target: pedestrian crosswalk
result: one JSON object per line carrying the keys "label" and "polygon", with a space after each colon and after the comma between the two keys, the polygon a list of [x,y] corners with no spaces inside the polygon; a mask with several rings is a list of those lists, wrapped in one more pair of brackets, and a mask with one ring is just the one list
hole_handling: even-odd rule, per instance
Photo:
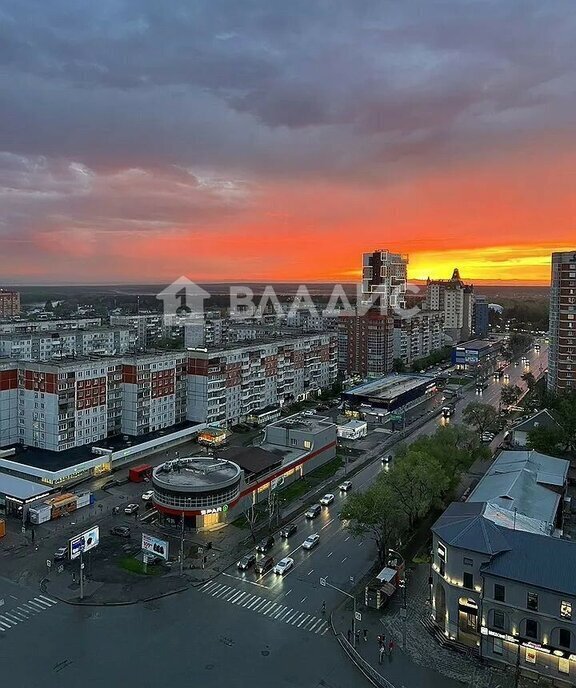
{"label": "pedestrian crosswalk", "polygon": [[7,610],[0,606],[0,633],[5,632],[43,612],[55,605],[57,601],[45,595],[40,595]]}
{"label": "pedestrian crosswalk", "polygon": [[263,615],[267,617],[311,633],[323,635],[329,630],[328,622],[324,619],[308,613],[283,605],[268,598],[213,581],[209,581],[200,587],[201,591],[213,597]]}

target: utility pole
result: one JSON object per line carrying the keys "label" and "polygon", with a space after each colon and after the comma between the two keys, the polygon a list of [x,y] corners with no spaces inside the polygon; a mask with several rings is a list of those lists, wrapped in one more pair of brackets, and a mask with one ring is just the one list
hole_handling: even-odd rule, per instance
{"label": "utility pole", "polygon": [[389,548],[388,553],[390,555],[395,555],[402,560],[403,572],[403,578],[399,582],[399,587],[401,587],[403,592],[402,612],[403,618],[403,650],[406,651],[407,633],[407,608],[406,585],[406,575],[405,560],[403,556],[397,551]]}
{"label": "utility pole", "polygon": [[352,599],[353,601],[353,609],[352,630],[353,646],[356,647],[356,599],[355,595],[348,593],[343,590],[328,582],[327,578],[321,577],[320,580],[320,585],[324,587],[329,587]]}
{"label": "utility pole", "polygon": [[79,572],[80,590],[80,600],[83,600],[84,596],[83,575],[84,566],[83,559],[83,549],[80,550],[79,566],[80,570]]}
{"label": "utility pole", "polygon": [[184,561],[184,511],[182,511],[181,516],[181,526],[180,549],[180,575],[183,575]]}

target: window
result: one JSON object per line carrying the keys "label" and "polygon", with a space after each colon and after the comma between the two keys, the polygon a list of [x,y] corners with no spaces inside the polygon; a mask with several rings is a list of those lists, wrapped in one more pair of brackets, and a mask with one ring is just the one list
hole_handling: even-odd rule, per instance
{"label": "window", "polygon": [[502,655],[503,653],[503,643],[502,639],[498,638],[493,638],[493,653],[495,654]]}
{"label": "window", "polygon": [[473,589],[473,574],[468,572],[464,572],[463,577],[463,587],[464,587],[468,589]]}
{"label": "window", "polygon": [[498,610],[495,610],[493,616],[493,626],[496,628],[500,629],[504,629],[505,625],[505,617],[503,612]]}
{"label": "window", "polygon": [[463,561],[464,565],[469,566],[473,566],[473,560],[469,558],[465,557],[464,557]]}
{"label": "window", "polygon": [[526,619],[526,637],[537,639],[538,635],[538,625],[536,621],[532,619]]}
{"label": "window", "polygon": [[535,611],[539,610],[538,609],[538,594],[533,592],[528,592],[527,597],[527,609]]}
{"label": "window", "polygon": [[571,642],[571,634],[568,629],[560,628],[559,631],[559,644],[561,647],[570,648]]}
{"label": "window", "polygon": [[572,617],[572,606],[571,602],[567,601],[562,601],[560,608],[560,614],[561,618],[570,620]]}
{"label": "window", "polygon": [[506,588],[502,585],[498,585],[498,583],[497,582],[494,586],[494,599],[498,602],[506,602]]}
{"label": "window", "polygon": [[445,562],[446,560],[446,550],[445,546],[441,543],[439,541],[438,546],[437,552],[440,560]]}

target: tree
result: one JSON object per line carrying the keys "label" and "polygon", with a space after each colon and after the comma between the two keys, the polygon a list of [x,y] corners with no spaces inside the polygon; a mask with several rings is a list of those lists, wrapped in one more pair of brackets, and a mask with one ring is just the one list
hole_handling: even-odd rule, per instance
{"label": "tree", "polygon": [[542,426],[534,428],[528,432],[528,447],[542,453],[558,455],[563,453],[565,449],[563,432],[561,428],[549,427]]}
{"label": "tree", "polygon": [[392,368],[393,372],[402,373],[406,372],[406,366],[404,362],[403,362],[401,358],[394,358]]}
{"label": "tree", "polygon": [[407,523],[406,515],[399,505],[399,500],[386,480],[379,480],[365,491],[354,493],[348,497],[340,515],[350,533],[356,537],[370,536],[377,545],[379,561],[382,566],[386,563],[388,550],[394,547],[406,531]]}
{"label": "tree", "polygon": [[500,399],[503,406],[509,406],[514,405],[521,395],[522,393],[522,389],[516,385],[509,386],[502,387]]}
{"label": "tree", "polygon": [[521,377],[521,378],[525,383],[529,392],[532,393],[536,383],[536,379],[532,372],[529,371],[524,373]]}
{"label": "tree", "polygon": [[438,459],[421,450],[409,447],[406,453],[397,459],[393,470],[384,478],[392,491],[396,496],[408,522],[410,528],[436,504],[448,489],[450,482],[450,477]]}
{"label": "tree", "polygon": [[466,406],[463,413],[463,417],[466,424],[473,427],[481,434],[489,430],[495,426],[498,416],[497,412],[492,405],[474,402],[473,402]]}
{"label": "tree", "polygon": [[258,513],[254,504],[244,512],[244,516],[248,524],[253,542],[256,543],[256,525],[258,518]]}

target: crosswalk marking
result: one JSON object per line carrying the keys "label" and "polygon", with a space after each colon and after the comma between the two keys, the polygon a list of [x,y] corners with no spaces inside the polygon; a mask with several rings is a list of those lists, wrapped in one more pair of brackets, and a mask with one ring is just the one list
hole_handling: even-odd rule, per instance
{"label": "crosswalk marking", "polygon": [[5,632],[14,628],[19,624],[29,621],[34,617],[42,612],[47,611],[58,602],[44,595],[39,596],[28,600],[11,609],[7,610],[4,607],[0,616],[0,632]]}
{"label": "crosswalk marking", "polygon": [[307,632],[323,635],[328,631],[329,626],[326,620],[304,611],[295,609],[271,600],[263,596],[235,588],[231,586],[214,581],[209,581],[198,588],[203,592],[215,598],[262,615],[279,622],[290,625]]}

